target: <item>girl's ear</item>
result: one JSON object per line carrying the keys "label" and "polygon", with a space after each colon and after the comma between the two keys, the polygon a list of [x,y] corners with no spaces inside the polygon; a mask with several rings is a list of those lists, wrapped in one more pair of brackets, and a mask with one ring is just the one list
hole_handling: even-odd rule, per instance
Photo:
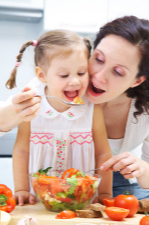
{"label": "girl's ear", "polygon": [[47,83],[47,81],[46,81],[44,72],[42,68],[38,66],[35,67],[35,72],[37,76],[38,79],[43,83]]}
{"label": "girl's ear", "polygon": [[143,82],[146,80],[146,76],[140,76],[142,77],[137,78],[135,82],[132,84],[131,88],[138,86]]}

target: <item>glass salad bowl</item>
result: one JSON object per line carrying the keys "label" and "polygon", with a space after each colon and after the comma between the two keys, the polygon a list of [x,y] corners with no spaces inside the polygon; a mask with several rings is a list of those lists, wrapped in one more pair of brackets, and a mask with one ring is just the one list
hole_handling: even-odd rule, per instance
{"label": "glass salad bowl", "polygon": [[62,172],[64,171],[50,171],[47,173],[42,174],[38,172],[33,174],[30,174],[30,180],[34,191],[37,197],[43,204],[46,208],[48,210],[57,212],[68,209],[74,211],[78,209],[83,209],[89,202],[92,198],[96,191],[100,182],[101,178],[99,175],[92,176],[87,174],[84,174],[78,170],[72,168]]}

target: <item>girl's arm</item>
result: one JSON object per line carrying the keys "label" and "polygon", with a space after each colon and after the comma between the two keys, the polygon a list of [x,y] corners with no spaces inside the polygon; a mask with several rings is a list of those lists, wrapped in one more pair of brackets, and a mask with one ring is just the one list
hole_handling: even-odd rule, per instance
{"label": "girl's arm", "polygon": [[29,202],[30,204],[34,204],[34,198],[29,192],[29,181],[28,174],[29,154],[29,147],[30,127],[30,123],[28,122],[24,122],[19,125],[17,137],[14,147],[13,152],[13,174],[14,178],[15,194],[14,196],[19,205],[23,205],[25,201],[26,202]]}
{"label": "girl's arm", "polygon": [[[106,161],[112,157],[111,149],[110,148],[107,138],[106,130],[104,122],[104,120],[102,112],[100,105],[96,105],[94,106],[93,125],[93,137],[95,149],[95,168],[100,168],[101,165]],[[102,200],[103,198],[108,197],[108,198],[112,197],[112,191],[113,179],[111,170],[110,172],[105,171],[97,170],[97,173],[102,176],[101,182],[100,182],[98,190],[99,195],[98,198],[95,199],[94,202],[98,202],[103,203]]]}

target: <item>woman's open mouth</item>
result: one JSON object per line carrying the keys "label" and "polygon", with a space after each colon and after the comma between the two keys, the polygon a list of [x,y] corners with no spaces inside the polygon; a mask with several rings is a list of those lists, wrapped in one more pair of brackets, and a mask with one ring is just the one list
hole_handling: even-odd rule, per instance
{"label": "woman's open mouth", "polygon": [[103,93],[106,92],[102,89],[98,88],[92,84],[92,90],[96,93]]}
{"label": "woman's open mouth", "polygon": [[92,83],[90,83],[90,85],[89,89],[91,94],[96,97],[97,96],[101,95],[101,94],[105,93],[105,90],[101,89],[102,88],[97,87]]}

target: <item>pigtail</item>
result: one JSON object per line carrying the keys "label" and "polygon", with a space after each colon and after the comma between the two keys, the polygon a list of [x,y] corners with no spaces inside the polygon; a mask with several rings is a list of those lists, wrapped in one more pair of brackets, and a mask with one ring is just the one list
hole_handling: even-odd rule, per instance
{"label": "pigtail", "polygon": [[24,44],[21,48],[19,52],[19,55],[16,57],[17,61],[16,61],[14,69],[12,71],[10,76],[5,85],[7,87],[5,88],[11,89],[15,87],[16,87],[16,81],[17,67],[19,67],[20,63],[22,59],[23,54],[27,47],[31,45],[34,45],[34,42],[32,41],[28,41],[28,42]]}
{"label": "pigtail", "polygon": [[89,53],[89,56],[90,58],[92,46],[90,40],[87,38],[83,38],[83,40],[87,48]]}

